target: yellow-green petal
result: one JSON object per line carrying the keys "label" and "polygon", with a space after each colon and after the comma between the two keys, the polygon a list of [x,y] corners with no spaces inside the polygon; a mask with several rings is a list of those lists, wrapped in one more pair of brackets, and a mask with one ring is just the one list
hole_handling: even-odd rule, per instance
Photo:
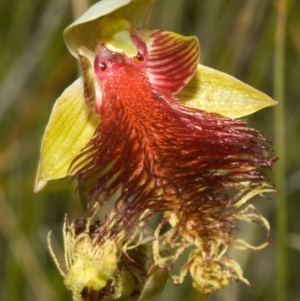
{"label": "yellow-green petal", "polygon": [[62,178],[70,174],[69,169],[72,160],[77,156],[87,143],[93,134],[95,129],[99,123],[99,117],[89,110],[84,99],[83,90],[82,79],[80,78],[67,88],[57,100],[52,111],[49,121],[44,134],[40,153],[40,157],[34,190],[36,192],[40,191],[46,184],[49,180]]}
{"label": "yellow-green petal", "polygon": [[79,18],[64,30],[64,36],[65,42],[72,55],[76,57],[76,51],[79,46],[85,46],[90,50],[94,51],[97,43],[97,27],[100,18],[104,16],[114,16],[126,19],[130,22],[133,27],[141,26],[148,12],[150,7],[155,0],[103,0],[98,2],[91,7]]}
{"label": "yellow-green petal", "polygon": [[227,117],[236,118],[246,116],[266,107],[273,106],[277,104],[272,98],[248,85],[227,74],[199,64],[196,73],[187,85],[176,95],[186,106],[195,108],[210,112],[218,113]]}

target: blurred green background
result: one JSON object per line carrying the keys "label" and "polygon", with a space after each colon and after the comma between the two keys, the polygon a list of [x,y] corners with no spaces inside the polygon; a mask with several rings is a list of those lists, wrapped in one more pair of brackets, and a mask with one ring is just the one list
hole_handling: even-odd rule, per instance
{"label": "blurred green background", "polygon": [[[62,263],[62,239],[61,230],[64,214],[68,212],[70,219],[82,213],[78,196],[74,191],[74,184],[67,180],[50,182],[42,192],[33,195],[33,186],[42,135],[55,100],[61,93],[77,76],[76,60],[69,54],[63,42],[62,31],[84,7],[89,1],[80,0],[0,0],[0,175],[0,300],[19,301],[33,301],[72,300],[71,294],[64,288],[62,279],[48,254],[46,238],[49,228],[53,229],[53,244]],[[287,21],[285,45],[285,73],[281,73],[284,77],[286,105],[279,104],[284,114],[285,134],[274,127],[274,108],[269,108],[248,117],[249,124],[263,132],[268,139],[272,141],[284,136],[282,144],[286,153],[286,164],[279,168],[275,165],[275,171],[283,177],[281,191],[286,186],[287,216],[287,236],[280,236],[276,219],[276,198],[253,200],[257,210],[269,219],[272,229],[270,237],[274,244],[260,252],[236,251],[231,253],[244,269],[244,275],[251,283],[251,290],[244,285],[234,284],[210,296],[208,301],[227,300],[279,300],[277,277],[282,275],[287,284],[287,300],[295,301],[300,299],[300,142],[300,0],[289,0],[287,10]],[[274,54],[277,48],[274,43],[277,13],[277,0],[159,0],[151,14],[150,26],[174,31],[187,35],[197,35],[201,45],[201,63],[230,74],[274,97]],[[169,281],[166,289],[157,301],[196,300],[197,294],[188,280],[178,288]],[[265,232],[257,226],[245,227],[241,225],[238,232],[248,241],[258,245],[266,239]],[[278,246],[287,251],[286,259],[278,254]],[[286,265],[286,273],[278,262],[280,256]],[[274,173],[269,176],[274,180]],[[90,0],[89,5],[95,2]]]}

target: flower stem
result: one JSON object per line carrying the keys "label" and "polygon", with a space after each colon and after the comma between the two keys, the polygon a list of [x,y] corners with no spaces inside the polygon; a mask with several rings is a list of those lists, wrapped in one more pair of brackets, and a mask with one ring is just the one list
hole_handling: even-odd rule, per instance
{"label": "flower stem", "polygon": [[198,296],[198,297],[197,301],[202,301],[206,300],[209,295],[210,294],[206,294],[200,293]]}
{"label": "flower stem", "polygon": [[275,185],[279,192],[276,200],[277,204],[276,221],[276,248],[277,274],[276,297],[278,301],[283,301],[287,300],[287,250],[286,246],[287,228],[287,212],[285,184],[285,172],[286,168],[285,163],[285,122],[284,118],[285,110],[284,96],[285,60],[285,43],[286,21],[286,0],[277,0],[277,16],[275,38],[275,56],[274,60],[275,65],[274,80],[274,97],[279,103],[275,110],[275,134],[274,145],[276,154],[279,158],[276,169],[275,178]]}
{"label": "flower stem", "polygon": [[81,16],[89,7],[90,5],[89,0],[72,0],[72,9],[74,20],[75,20]]}

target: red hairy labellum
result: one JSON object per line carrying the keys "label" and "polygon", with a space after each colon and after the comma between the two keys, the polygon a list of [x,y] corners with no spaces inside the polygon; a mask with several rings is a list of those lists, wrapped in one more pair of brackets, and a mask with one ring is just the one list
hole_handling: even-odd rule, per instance
{"label": "red hairy labellum", "polygon": [[[120,212],[120,219],[125,223],[148,209],[149,216],[161,211],[179,211],[185,220],[193,220],[196,224],[210,210],[211,218],[225,208],[230,208],[239,195],[239,187],[246,182],[250,190],[266,180],[257,168],[270,168],[274,160],[270,157],[268,148],[262,135],[257,131],[247,127],[244,121],[230,119],[220,115],[186,107],[180,104],[176,97],[154,89],[140,64],[135,62],[136,58],[130,59],[121,54],[110,53],[102,47],[96,55],[95,71],[102,83],[102,93],[101,122],[84,151],[74,160],[72,168],[81,167],[76,174],[79,180],[79,186],[88,201],[96,200],[102,204],[119,191],[117,205]],[[147,52],[138,53],[143,60],[147,60]],[[229,233],[228,225],[224,222],[223,228]],[[136,40],[139,49],[141,48],[140,41]],[[198,231],[205,231],[202,226]],[[107,64],[104,69],[102,63]]]}

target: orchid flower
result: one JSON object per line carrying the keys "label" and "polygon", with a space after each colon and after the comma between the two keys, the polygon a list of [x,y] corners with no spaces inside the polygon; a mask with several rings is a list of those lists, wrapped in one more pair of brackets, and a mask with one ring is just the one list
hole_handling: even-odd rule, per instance
{"label": "orchid flower", "polygon": [[[71,176],[76,177],[82,198],[91,208],[115,201],[113,211],[99,227],[99,231],[90,233],[90,228],[79,234],[71,227],[65,227],[64,235],[66,248],[68,273],[61,272],[76,301],[91,293],[98,301],[103,297],[103,289],[113,300],[128,297],[120,272],[130,249],[151,246],[152,262],[144,276],[149,280],[156,271],[171,270],[171,266],[187,249],[191,250],[188,258],[179,275],[170,275],[175,283],[181,283],[188,272],[192,275],[194,288],[206,295],[226,286],[233,281],[241,281],[248,284],[239,265],[233,260],[223,256],[229,248],[258,250],[268,243],[255,247],[232,235],[234,221],[239,220],[250,222],[255,220],[269,230],[269,223],[250,205],[244,205],[251,197],[273,190],[272,186],[261,172],[261,168],[270,168],[275,159],[270,156],[268,144],[259,132],[248,127],[244,121],[235,119],[276,104],[271,98],[230,76],[199,64],[200,47],[196,37],[185,37],[168,31],[138,28],[152,4],[153,0],[103,0],[93,6],[81,17],[65,30],[64,35],[67,46],[72,54],[79,60],[82,70],[82,76],[65,90],[54,106],[43,140],[35,190],[41,190],[49,180]],[[150,293],[151,297],[142,297],[148,287],[148,282],[142,281],[137,291],[135,286],[129,286],[132,300],[149,300],[161,289],[155,289]],[[101,262],[95,273],[98,281],[80,276],[78,270],[97,265]],[[159,212],[163,217],[153,232],[147,233],[148,223]],[[129,268],[130,277],[137,279]],[[89,254],[87,260],[83,248]],[[98,271],[107,270],[106,274]]]}
{"label": "orchid flower", "polygon": [[[55,104],[43,138],[41,153],[35,185],[35,192],[40,191],[49,180],[57,179],[74,174],[74,170],[69,169],[71,163],[87,143],[93,134],[99,122],[99,117],[91,112],[86,104],[84,93],[84,77],[87,81],[87,76],[83,76],[70,85],[57,100]],[[172,92],[180,102],[189,107],[200,109],[209,112],[214,112],[232,118],[243,117],[263,108],[276,105],[276,102],[266,95],[229,75],[202,65],[198,63],[200,53],[193,60],[197,65],[192,78],[187,71],[185,82],[175,86]],[[154,0],[102,0],[93,6],[65,30],[64,37],[69,51],[78,59],[77,51],[81,46],[85,46],[86,56],[91,55],[92,60],[97,42],[97,23],[104,16],[121,16],[129,21],[133,30],[142,24],[148,11]],[[187,38],[168,32],[159,31],[170,39],[169,52],[172,56],[172,50],[176,48],[176,40],[197,47],[196,51],[200,51],[199,45],[195,43],[195,38]],[[152,30],[135,30],[136,35],[141,37],[147,45],[148,53],[154,55],[157,50],[163,53],[167,50],[162,47],[155,50],[154,40],[151,36]],[[120,46],[116,45],[119,40],[115,40],[108,34],[108,40],[105,45],[114,51],[114,47],[119,47],[128,53],[130,45],[134,47],[126,37],[130,32],[122,31],[124,35]],[[153,67],[147,66],[145,73],[151,78],[155,77],[155,69],[162,74],[165,62],[158,56],[151,59],[157,61]],[[186,73],[185,66],[177,64],[173,72]],[[179,53],[181,60],[185,59],[186,52]],[[162,83],[168,76],[159,79]],[[177,62],[177,58],[173,57],[173,64]],[[168,63],[171,67],[172,60]],[[98,82],[97,78],[96,87]]]}

